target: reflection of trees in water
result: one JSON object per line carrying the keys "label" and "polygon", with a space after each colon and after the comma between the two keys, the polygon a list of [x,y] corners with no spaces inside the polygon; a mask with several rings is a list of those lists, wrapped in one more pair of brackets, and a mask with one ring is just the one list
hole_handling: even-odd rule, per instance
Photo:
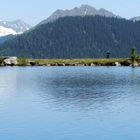
{"label": "reflection of trees in water", "polygon": [[122,103],[125,97],[126,99],[130,93],[134,92],[134,88],[139,89],[140,81],[140,75],[135,71],[136,76],[134,76],[134,72],[127,68],[118,68],[117,72],[117,68],[111,69],[113,68],[95,68],[91,69],[85,68],[57,68],[59,67],[53,68],[43,68],[32,68],[25,70],[19,72],[17,80],[18,94],[20,93],[24,96],[34,95],[39,95],[40,99],[37,99],[47,104],[45,105],[53,108],[57,108],[64,109],[62,108],[71,109],[86,109],[99,107],[110,106],[113,104],[117,104],[121,99]]}
{"label": "reflection of trees in water", "polygon": [[39,88],[45,88],[42,90],[46,92],[41,92],[40,96],[44,98],[42,99],[47,103],[49,99],[48,98],[54,99],[50,101],[58,106],[59,107],[70,108],[70,109],[74,108],[78,109],[85,109],[97,107],[102,107],[106,105],[110,105],[116,101],[114,100],[120,99],[122,92],[117,92],[116,86],[121,86],[122,88],[125,78],[118,82],[118,78],[111,74],[107,76],[97,74],[99,75],[84,75],[80,76],[78,75],[66,77],[67,76],[62,77],[58,77],[42,79],[41,84],[42,82],[42,87]]}

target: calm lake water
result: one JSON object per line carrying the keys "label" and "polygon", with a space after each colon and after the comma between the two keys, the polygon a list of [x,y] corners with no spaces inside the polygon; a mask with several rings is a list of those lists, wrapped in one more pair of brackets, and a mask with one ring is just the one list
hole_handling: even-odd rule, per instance
{"label": "calm lake water", "polygon": [[129,67],[6,67],[4,68],[0,68],[0,140],[140,140],[140,68],[133,69]]}

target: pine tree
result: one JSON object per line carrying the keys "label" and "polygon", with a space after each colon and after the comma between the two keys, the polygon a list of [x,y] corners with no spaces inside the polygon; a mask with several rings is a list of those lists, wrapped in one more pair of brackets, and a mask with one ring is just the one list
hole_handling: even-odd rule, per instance
{"label": "pine tree", "polygon": [[133,47],[131,51],[131,60],[133,63],[137,61],[138,60],[138,56],[137,51],[135,47]]}

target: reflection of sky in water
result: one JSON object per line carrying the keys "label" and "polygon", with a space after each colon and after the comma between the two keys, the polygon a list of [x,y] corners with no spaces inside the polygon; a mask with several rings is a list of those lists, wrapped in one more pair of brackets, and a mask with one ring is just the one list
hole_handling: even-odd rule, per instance
{"label": "reflection of sky in water", "polygon": [[0,97],[3,95],[5,95],[14,93],[14,95],[16,91],[17,77],[16,69],[14,68],[10,70],[8,69],[10,68],[0,68]]}
{"label": "reflection of sky in water", "polygon": [[19,67],[7,68],[0,68],[0,137],[3,140],[30,140],[39,139],[43,140],[47,139],[56,140],[86,140],[84,139],[93,140],[106,140],[110,139],[117,140],[126,140],[133,139],[137,140],[140,136],[139,132],[140,126],[140,85],[140,68],[133,69],[126,67]]}

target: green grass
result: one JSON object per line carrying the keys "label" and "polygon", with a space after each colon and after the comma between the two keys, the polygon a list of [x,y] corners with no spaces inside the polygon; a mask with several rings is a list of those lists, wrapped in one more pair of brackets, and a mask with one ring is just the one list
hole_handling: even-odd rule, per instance
{"label": "green grass", "polygon": [[21,66],[25,66],[28,65],[29,59],[25,58],[19,58],[18,60],[18,64]]}
{"label": "green grass", "polygon": [[20,58],[18,59],[19,65],[27,65],[31,62],[33,62],[40,65],[55,64],[63,64],[61,63],[68,64],[74,64],[72,63],[76,64],[74,63],[83,64],[92,64],[90,63],[102,64],[113,63],[118,62],[120,63],[125,61],[129,61],[129,59],[125,58],[119,58],[103,59],[32,59],[24,58]]}

